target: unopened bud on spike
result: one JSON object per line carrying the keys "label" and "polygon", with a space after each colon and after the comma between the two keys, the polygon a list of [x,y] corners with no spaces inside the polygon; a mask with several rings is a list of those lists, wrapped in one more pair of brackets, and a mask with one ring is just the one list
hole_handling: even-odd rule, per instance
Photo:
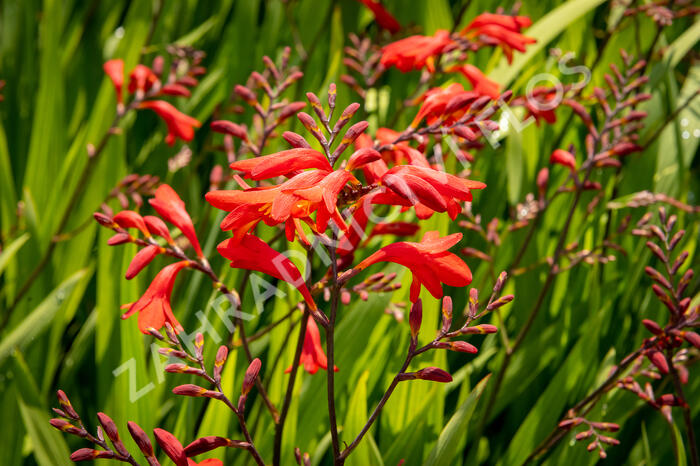
{"label": "unopened bud on spike", "polygon": [[214,361],[213,377],[216,381],[220,380],[222,371],[228,355],[228,350],[227,346],[223,345],[219,347],[217,352],[215,362]]}
{"label": "unopened bud on spike", "polygon": [[453,309],[451,297],[446,296],[443,298],[441,312],[442,310],[442,326],[441,333],[448,333],[452,323],[452,307]]}
{"label": "unopened bud on spike", "polygon": [[514,295],[504,295],[488,305],[486,310],[490,311],[498,308],[510,302],[514,299]]}
{"label": "unopened bud on spike", "polygon": [[203,345],[204,341],[202,333],[197,333],[195,337],[194,347],[195,349],[195,357],[199,360],[201,360],[203,356]]}
{"label": "unopened bud on spike", "polygon": [[409,318],[409,322],[412,338],[415,340],[420,329],[422,321],[422,302],[419,298],[413,305],[410,311]]}
{"label": "unopened bud on spike", "polygon": [[250,364],[245,374],[244,380],[242,386],[242,394],[247,395],[255,384],[255,381],[257,377],[261,367],[261,362],[259,358],[255,358]]}
{"label": "unopened bud on spike", "polygon": [[478,297],[478,290],[475,288],[471,288],[469,294],[469,302],[468,307],[469,311],[469,317],[475,318],[478,312],[478,303],[479,305]]}
{"label": "unopened bud on spike", "polygon": [[72,406],[72,405],[63,390],[57,390],[57,397],[60,405],[63,411],[64,411],[68,418],[75,420],[79,420],[80,418],[79,416]]}
{"label": "unopened bud on spike", "polygon": [[134,422],[130,421],[127,423],[127,427],[131,435],[137,446],[140,450],[148,459],[153,458],[154,453],[151,441],[140,426]]}
{"label": "unopened bud on spike", "polygon": [[423,380],[435,381],[436,382],[447,383],[453,380],[451,375],[445,371],[441,369],[434,367],[428,367],[415,372],[415,378]]}

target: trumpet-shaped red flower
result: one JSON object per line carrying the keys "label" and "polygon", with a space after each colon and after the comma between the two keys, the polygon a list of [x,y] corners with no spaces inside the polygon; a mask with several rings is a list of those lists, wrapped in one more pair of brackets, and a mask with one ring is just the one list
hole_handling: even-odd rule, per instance
{"label": "trumpet-shaped red flower", "polygon": [[358,0],[372,11],[376,22],[379,27],[388,31],[393,34],[397,33],[401,28],[399,23],[386,9],[378,0]]}
{"label": "trumpet-shaped red flower", "polygon": [[218,245],[217,250],[222,256],[231,261],[231,267],[261,272],[289,283],[298,289],[312,312],[317,311],[317,307],[297,267],[287,257],[271,248],[267,243],[252,235],[245,235],[240,242],[232,238],[224,241]]}
{"label": "trumpet-shaped red flower", "polygon": [[451,38],[448,30],[439,30],[432,36],[428,36],[414,35],[387,45],[382,50],[382,56],[379,62],[385,67],[396,66],[401,72],[407,72],[414,69],[417,70],[427,67],[430,72],[434,71],[434,57],[451,49],[455,43]]}
{"label": "trumpet-shaped red flower", "polygon": [[103,69],[112,82],[115,88],[118,103],[122,104],[123,100],[122,90],[124,79],[124,61],[120,59],[112,59],[104,63]]}
{"label": "trumpet-shaped red flower", "polygon": [[485,13],[476,17],[467,27],[462,30],[461,34],[469,38],[477,39],[485,44],[500,46],[503,50],[510,64],[512,61],[513,50],[524,52],[527,44],[536,43],[535,39],[521,35],[521,29],[531,26],[531,21],[528,17],[520,16],[513,16]]}
{"label": "trumpet-shaped red flower", "polygon": [[177,137],[185,141],[191,141],[194,137],[194,128],[200,127],[201,123],[197,120],[179,111],[172,105],[165,101],[157,100],[147,101],[140,103],[138,108],[146,109],[150,109],[157,113],[164,121],[168,128],[168,134],[164,140],[170,146],[174,145]]}
{"label": "trumpet-shaped red flower", "polygon": [[474,91],[482,95],[486,95],[495,100],[500,96],[500,88],[499,84],[491,80],[475,66],[469,64],[465,64],[455,69],[458,71],[470,82]]}
{"label": "trumpet-shaped red flower", "polygon": [[234,162],[230,166],[232,169],[244,172],[244,177],[256,180],[260,180],[284,175],[288,175],[299,170],[314,168],[331,172],[332,168],[324,154],[313,149],[299,148],[295,148],[268,155]]}
{"label": "trumpet-shaped red flower", "polygon": [[159,329],[167,322],[177,331],[181,331],[182,327],[173,314],[170,302],[170,299],[175,280],[179,272],[190,265],[190,261],[181,261],[169,265],[163,268],[156,276],[146,291],[139,300],[131,304],[122,307],[128,306],[128,311],[121,316],[122,319],[126,319],[136,312],[138,312],[138,326],[142,333],[149,334],[148,330],[152,328]]}
{"label": "trumpet-shaped red flower", "polygon": [[[321,344],[319,329],[313,318],[309,317],[307,323],[306,331],[300,359],[300,363],[309,374],[315,374],[319,368],[326,370],[328,366],[326,355]],[[291,366],[285,370],[285,373],[290,373],[293,367]],[[334,371],[338,372],[338,368],[334,366]]]}
{"label": "trumpet-shaped red flower", "polygon": [[435,122],[439,119],[445,119],[444,124],[449,125],[453,123],[464,115],[464,107],[478,98],[480,94],[475,91],[466,91],[460,83],[454,83],[445,88],[433,88],[427,91],[423,97],[423,103],[418,113],[410,125],[416,128],[424,118],[429,125]]}
{"label": "trumpet-shaped red flower", "polygon": [[438,231],[430,231],[425,233],[422,240],[418,243],[412,242],[397,242],[384,247],[359,263],[354,269],[362,270],[378,262],[393,262],[404,266],[410,269],[413,275],[413,279],[410,290],[410,298],[413,303],[418,299],[422,284],[437,300],[443,296],[442,283],[450,286],[463,287],[471,284],[472,274],[467,265],[455,254],[448,252],[448,249],[458,243],[462,237],[461,232],[440,238]]}
{"label": "trumpet-shaped red flower", "polygon": [[[149,200],[149,204],[156,210],[161,217],[178,228],[182,232],[192,245],[198,257],[203,257],[203,253],[200,246],[191,218],[186,209],[185,204],[175,191],[168,184],[162,184],[157,189],[155,193],[155,197]],[[161,233],[165,235],[166,231]]]}
{"label": "trumpet-shaped red flower", "polygon": [[[206,199],[213,206],[230,212],[221,225],[222,230],[233,230],[234,238],[237,242],[260,221],[270,226],[285,223],[287,237],[291,242],[297,233],[303,242],[307,242],[300,222],[308,224],[311,229],[319,233],[325,231],[330,219],[343,229],[347,228],[336,207],[338,194],[348,182],[358,183],[349,171],[343,169],[330,172],[323,170],[312,170],[303,172],[276,186],[260,188],[249,188],[242,191],[234,190],[220,190],[207,193]],[[314,223],[310,216],[316,211],[316,222]]]}
{"label": "trumpet-shaped red flower", "polygon": [[413,165],[400,165],[392,168],[383,175],[381,182],[399,196],[409,201],[412,205],[421,204],[433,211],[440,212],[448,212],[453,221],[462,209],[457,201],[472,201],[471,189],[483,189],[486,185],[481,182],[461,178],[429,167]]}

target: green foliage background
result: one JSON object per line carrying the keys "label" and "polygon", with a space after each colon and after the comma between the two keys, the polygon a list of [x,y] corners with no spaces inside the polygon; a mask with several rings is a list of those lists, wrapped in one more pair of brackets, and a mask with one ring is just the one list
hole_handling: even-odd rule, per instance
{"label": "green foliage background", "polygon": [[[262,55],[276,56],[298,36],[309,59],[293,58],[306,74],[294,91],[299,101],[307,90],[321,93],[345,71],[341,59],[349,32],[375,31],[370,13],[356,1],[281,0],[157,1],[3,0],[0,4],[0,79],[8,81],[0,107],[0,231],[2,235],[0,307],[4,314],[48,247],[86,160],[86,145],[97,143],[112,122],[115,94],[100,65],[109,58],[125,58],[127,71],[141,61],[147,64],[171,42],[206,50],[208,72],[190,98],[177,103],[180,109],[204,122],[192,143],[193,157],[189,167],[171,174],[165,162],[178,151],[163,144],[164,125],[145,111],[126,121],[124,133],[110,139],[66,228],[78,234],[58,244],[49,264],[14,311],[0,341],[0,456],[5,464],[67,465],[70,451],[85,445],[49,427],[55,389],[63,388],[91,427],[99,410],[114,417],[127,444],[126,420],[137,421],[147,432],[160,425],[186,442],[203,435],[236,434],[236,423],[217,405],[171,395],[170,388],[190,381],[184,376],[163,376],[146,338],[137,331],[135,319],[119,321],[119,305],[136,299],[157,269],[156,264],[129,283],[122,276],[136,249],[105,245],[110,234],[87,220],[119,179],[129,173],[152,174],[173,185],[186,202],[210,258],[223,235],[216,227],[222,215],[207,208],[203,198],[212,165],[225,163],[225,155],[211,150],[213,137],[207,125],[213,111],[252,70],[262,69]],[[477,358],[431,351],[418,362],[449,368],[455,381],[445,385],[422,382],[401,384],[367,439],[351,457],[349,464],[432,464],[520,464],[573,403],[585,396],[622,356],[637,347],[645,335],[639,320],[664,315],[641,270],[651,260],[640,239],[624,238],[622,245],[629,253],[610,264],[579,267],[559,275],[534,328],[516,356],[482,437],[474,438],[484,405],[476,400],[488,383],[476,384],[500,366],[504,356],[498,335],[482,339]],[[342,440],[350,443],[403,359],[408,340],[407,326],[382,313],[389,297],[351,304],[342,311],[337,332],[337,393]],[[521,11],[535,22],[526,33],[539,41],[509,67],[499,52],[480,51],[472,62],[502,84],[522,93],[529,77],[548,71],[566,80],[547,57],[551,47],[574,51],[579,61],[591,65],[605,32],[622,14],[615,5],[597,0],[566,1],[525,2]],[[475,197],[473,209],[485,219],[506,218],[527,192],[536,192],[534,177],[553,149],[573,143],[581,150],[583,132],[562,109],[557,123],[510,134],[499,148],[486,148],[479,156],[472,175],[489,186]],[[700,128],[699,99],[680,113],[650,148],[626,161],[616,197],[647,189],[697,204],[698,184],[697,137],[682,138],[683,130]],[[663,32],[659,42],[667,51],[650,69],[653,98],[643,106],[649,112],[645,139],[699,87],[700,68],[686,57],[700,39],[700,23],[680,20]],[[621,446],[609,448],[609,464],[671,464],[676,461],[664,419],[629,394],[613,393],[589,417],[621,423]],[[310,453],[314,464],[329,464],[324,374],[301,377],[286,429],[283,458],[291,465],[294,445]],[[451,29],[460,0],[384,0],[402,24],[430,33],[440,28]],[[372,129],[390,122],[418,78],[390,70],[366,106]],[[656,31],[652,21],[644,17],[612,36],[593,75],[593,84],[601,84],[608,63],[620,63],[618,49],[645,55]],[[207,281],[188,273],[173,296],[174,310],[187,330],[197,328],[200,308],[216,322],[208,302],[216,296]],[[287,378],[282,372],[293,357],[291,346],[273,372],[266,369],[290,332],[286,323],[255,344],[273,400],[280,404]],[[511,335],[521,329],[543,280],[544,272],[527,274],[510,281],[506,291],[517,296],[503,315]],[[585,221],[582,212],[591,197],[586,195],[568,238],[592,246],[603,237],[606,221],[616,226],[629,209],[609,210],[602,204]],[[561,196],[543,220],[523,263],[528,264],[552,252],[570,200]],[[253,434],[265,459],[272,455],[272,421],[257,402],[252,410]],[[571,446],[568,437],[547,460],[548,464],[579,465],[598,461],[580,445]],[[262,316],[247,325],[249,334],[288,312],[294,294],[268,304]],[[241,351],[231,356],[224,374],[224,387],[237,392],[245,365]],[[507,235],[493,267],[497,272],[509,264],[525,233]],[[700,428],[700,377],[692,371],[687,392],[696,425]],[[688,232],[684,244],[697,264],[698,219],[680,214]],[[488,265],[469,259],[477,285],[485,295],[493,283]],[[471,1],[463,21],[513,2]],[[424,329],[438,326],[438,303],[426,295]],[[434,216],[422,230],[459,231],[445,216]],[[218,258],[213,262],[230,286],[241,278]],[[138,388],[155,387],[134,403],[129,402],[130,374]],[[248,457],[240,451],[219,452],[228,464],[246,464]],[[350,89],[339,83],[339,108],[357,99]],[[465,231],[463,246],[485,247],[478,235]],[[457,310],[466,304],[466,290],[451,290]],[[611,196],[614,178],[607,173],[597,178]],[[401,115],[395,129],[403,129],[414,115],[410,110]],[[112,372],[131,359],[135,369],[116,376]],[[208,339],[204,346],[211,360],[219,343]],[[403,288],[392,299],[406,300]]]}

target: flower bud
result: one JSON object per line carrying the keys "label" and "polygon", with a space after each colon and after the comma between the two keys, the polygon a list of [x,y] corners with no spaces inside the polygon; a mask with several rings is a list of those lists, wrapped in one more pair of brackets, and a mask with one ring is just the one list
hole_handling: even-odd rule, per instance
{"label": "flower bud", "polygon": [[137,446],[144,455],[148,458],[153,457],[154,453],[152,445],[150,440],[146,434],[140,426],[134,422],[130,421],[127,423],[127,427],[133,439]]}
{"label": "flower bud", "polygon": [[81,419],[77,413],[72,406],[68,398],[63,390],[57,390],[57,397],[62,410],[66,413],[67,417],[76,420]]}
{"label": "flower bud", "polygon": [[304,137],[298,134],[291,131],[285,131],[282,136],[293,148],[311,148],[310,144],[306,141]]}
{"label": "flower bud", "polygon": [[655,335],[659,335],[663,334],[663,329],[655,322],[651,320],[647,319],[642,319],[642,323],[651,333]]}
{"label": "flower bud", "polygon": [[212,122],[210,126],[211,130],[218,133],[227,134],[247,142],[248,138],[246,129],[242,126],[232,122],[224,120],[218,120]]}
{"label": "flower bud", "polygon": [[416,372],[415,375],[416,379],[426,380],[444,383],[451,382],[452,380],[452,376],[444,370],[434,367],[427,367]]}
{"label": "flower bud", "polygon": [[107,451],[102,451],[89,448],[82,448],[73,452],[70,457],[71,461],[75,462],[84,461],[90,461],[98,458],[105,459],[110,459],[115,458],[115,453]]}
{"label": "flower bud", "polygon": [[182,444],[169,432],[159,428],[155,428],[153,432],[158,443],[167,456],[178,466],[188,466],[188,460]]}
{"label": "flower bud", "polygon": [[220,381],[222,371],[228,355],[228,350],[227,346],[223,345],[219,347],[217,352],[215,362],[214,361],[213,377],[216,381]]}
{"label": "flower bud", "polygon": [[420,329],[422,321],[422,300],[418,299],[411,308],[409,316],[409,321],[410,329],[413,340],[415,340]]}
{"label": "flower bud", "polygon": [[442,326],[441,333],[448,333],[452,323],[452,309],[453,309],[451,297],[446,296],[443,297],[441,310],[442,314]]}
{"label": "flower bud", "polygon": [[499,329],[495,326],[490,324],[481,324],[476,326],[464,327],[458,331],[459,333],[464,335],[469,334],[488,334],[497,333]]}
{"label": "flower bud", "polygon": [[259,372],[261,367],[261,362],[259,358],[255,358],[250,364],[245,374],[244,380],[242,386],[242,394],[247,395],[250,391],[254,385]]}

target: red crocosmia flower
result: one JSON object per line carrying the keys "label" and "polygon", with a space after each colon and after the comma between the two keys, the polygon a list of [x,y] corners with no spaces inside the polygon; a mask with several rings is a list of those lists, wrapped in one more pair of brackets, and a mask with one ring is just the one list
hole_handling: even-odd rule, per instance
{"label": "red crocosmia flower", "polygon": [[155,277],[146,291],[138,301],[128,305],[128,311],[121,316],[122,319],[126,319],[136,312],[138,312],[138,326],[142,333],[148,334],[148,329],[152,328],[159,329],[164,326],[165,322],[170,323],[176,331],[181,331],[182,327],[173,314],[170,302],[170,298],[176,277],[179,272],[190,265],[190,261],[181,261],[169,265],[163,268]]}
{"label": "red crocosmia flower", "polygon": [[469,64],[465,64],[452,70],[459,71],[471,84],[474,91],[482,95],[486,95],[495,100],[500,96],[500,88],[499,84],[491,80],[475,66]]}
{"label": "red crocosmia flower", "polygon": [[387,45],[382,50],[382,56],[379,62],[385,67],[396,66],[400,71],[405,72],[422,69],[427,66],[428,70],[434,72],[434,57],[451,49],[455,43],[450,37],[450,33],[446,30],[439,30],[432,36],[428,36],[414,35]]}
{"label": "red crocosmia flower", "polygon": [[128,229],[129,228],[136,228],[146,237],[150,237],[150,233],[142,216],[136,212],[129,210],[125,210],[118,213],[114,216],[113,221],[122,228]]}
{"label": "red crocosmia flower", "polygon": [[141,249],[133,258],[127,270],[125,277],[128,280],[132,279],[158,255],[162,251],[160,247],[155,245],[150,245]]}
{"label": "red crocosmia flower", "polygon": [[472,280],[472,274],[467,265],[455,254],[448,252],[448,249],[458,243],[462,237],[461,233],[457,233],[440,238],[438,231],[430,231],[425,233],[421,242],[397,242],[384,247],[365,259],[354,268],[360,270],[378,262],[393,262],[404,266],[410,269],[413,275],[413,279],[410,290],[410,298],[413,303],[418,299],[422,284],[432,295],[439,300],[443,295],[441,283],[451,286],[462,287],[469,285]]}
{"label": "red crocosmia flower", "polygon": [[576,171],[576,161],[575,156],[571,153],[565,150],[557,149],[553,151],[550,157],[550,163],[558,164],[566,167],[573,172]]}
{"label": "red crocosmia flower", "polygon": [[460,83],[454,83],[445,88],[433,88],[427,91],[422,98],[423,103],[418,113],[410,125],[416,128],[424,118],[429,125],[434,123],[439,119],[444,119],[445,125],[450,125],[464,115],[464,107],[471,102],[477,99],[480,94],[475,91],[466,91]]}
{"label": "red crocosmia flower", "polygon": [[256,180],[266,179],[289,174],[296,171],[311,168],[315,168],[328,171],[333,169],[324,154],[316,150],[303,148],[295,148],[268,155],[234,162],[230,166],[232,169],[244,172],[246,178],[250,178]]}
{"label": "red crocosmia flower", "polygon": [[[326,370],[328,366],[326,355],[321,344],[320,333],[318,328],[313,318],[309,317],[307,323],[306,331],[301,355],[300,359],[300,363],[309,374],[315,374],[319,368]],[[285,373],[290,373],[293,367],[291,366],[285,370]],[[334,365],[334,371],[337,372],[338,368]]]}
{"label": "red crocosmia flower", "polygon": [[217,246],[218,252],[225,258],[231,260],[231,267],[261,272],[289,283],[297,288],[312,311],[317,311],[317,307],[297,267],[287,257],[271,248],[267,243],[252,235],[248,234],[243,237],[241,241],[236,241],[232,238],[224,241]]}
{"label": "red crocosmia flower", "polygon": [[[305,223],[316,232],[324,232],[331,218],[344,231],[347,227],[336,207],[338,194],[347,182],[358,183],[351,173],[345,170],[330,172],[322,170],[310,170],[299,174],[277,186],[258,188],[249,188],[242,191],[234,190],[230,191],[224,190],[209,192],[206,196],[207,201],[214,207],[231,212],[220,225],[223,230],[233,230],[234,240],[238,241],[259,222],[262,221],[269,226],[285,223],[287,238],[292,241],[296,233],[304,243],[308,243],[303,232],[301,222]],[[315,224],[310,217],[315,211],[317,215]]]}
{"label": "red crocosmia flower", "polygon": [[194,138],[194,128],[200,127],[201,123],[197,120],[179,111],[168,102],[160,100],[146,101],[139,104],[139,108],[151,109],[157,113],[164,121],[168,128],[168,134],[165,139],[166,144],[173,146],[177,137],[187,142]]}
{"label": "red crocosmia flower", "polygon": [[399,23],[384,7],[379,1],[371,0],[358,0],[371,10],[379,27],[388,31],[393,34],[397,33],[401,28]]}
{"label": "red crocosmia flower", "polygon": [[190,463],[186,455],[185,450],[177,438],[169,432],[159,428],[154,428],[154,435],[156,440],[166,455],[174,462],[176,466],[190,466]]}
{"label": "red crocosmia flower", "polygon": [[203,255],[191,218],[186,209],[185,204],[175,191],[168,184],[162,184],[157,189],[155,193],[155,197],[149,200],[149,204],[156,210],[161,217],[178,228],[182,232],[192,245],[198,257],[203,257]]}
{"label": "red crocosmia flower", "polygon": [[293,194],[311,202],[315,206],[317,206],[316,231],[321,232],[326,230],[329,221],[332,217],[339,227],[346,229],[345,221],[337,222],[341,219],[337,214],[337,199],[340,192],[348,182],[359,185],[359,182],[349,171],[341,169],[342,170],[336,170],[325,176],[321,182],[308,188],[295,190]]}
{"label": "red crocosmia flower", "polygon": [[484,44],[500,46],[503,50],[509,63],[511,63],[514,49],[524,53],[527,44],[536,43],[535,39],[525,36],[520,33],[522,29],[531,26],[531,21],[528,17],[520,16],[513,16],[485,13],[476,17],[461,33],[464,37],[481,40]]}
{"label": "red crocosmia flower", "polygon": [[132,94],[138,91],[143,95],[145,93],[149,91],[158,80],[157,75],[147,66],[139,64],[131,71],[128,89]]}
{"label": "red crocosmia flower", "polygon": [[124,61],[120,59],[112,59],[104,63],[103,69],[112,82],[115,88],[118,103],[123,103],[122,90],[124,78]]}
{"label": "red crocosmia flower", "polygon": [[382,184],[386,186],[399,196],[407,200],[413,205],[420,203],[434,211],[441,212],[448,212],[453,221],[462,209],[456,201],[472,201],[471,189],[482,189],[487,186],[481,182],[459,178],[453,175],[427,167],[412,165],[399,165],[386,172],[382,178]]}
{"label": "red crocosmia flower", "polygon": [[294,194],[295,190],[309,188],[322,181],[328,172],[320,170],[311,170],[298,175],[277,186],[258,188],[249,188],[242,191],[234,190],[222,190],[206,193],[206,200],[213,206],[231,213],[221,223],[222,230],[232,230],[234,234],[234,240],[239,241],[247,232],[261,221],[270,226],[286,223],[288,240],[293,240],[295,230],[303,239],[300,221],[313,225],[310,216],[313,212],[312,203],[301,198]]}

